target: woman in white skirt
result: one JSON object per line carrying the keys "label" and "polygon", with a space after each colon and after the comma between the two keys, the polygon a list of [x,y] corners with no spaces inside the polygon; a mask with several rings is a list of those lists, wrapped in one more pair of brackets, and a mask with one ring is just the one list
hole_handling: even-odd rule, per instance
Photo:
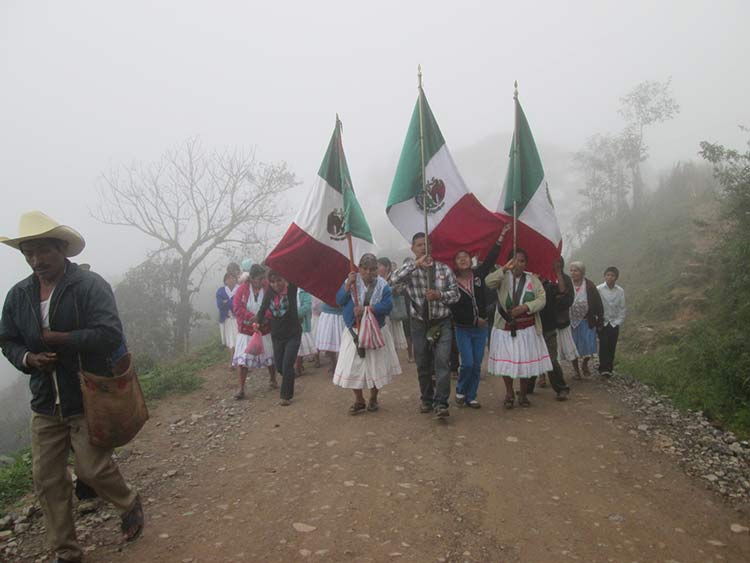
{"label": "woman in white skirt", "polygon": [[227,272],[224,276],[224,286],[219,288],[216,293],[216,301],[219,314],[219,326],[222,345],[230,349],[232,358],[234,355],[234,351],[238,330],[237,323],[233,313],[233,305],[232,301],[237,289],[237,279],[233,273]]}
{"label": "woman in white skirt", "polygon": [[498,310],[495,316],[495,322],[492,330],[488,363],[488,372],[492,375],[503,377],[506,389],[504,405],[508,409],[513,408],[515,397],[513,379],[520,379],[520,386],[518,404],[523,407],[529,407],[530,403],[527,397],[528,378],[541,375],[553,369],[543,336],[541,319],[538,313],[545,308],[546,300],[545,291],[541,282],[537,276],[525,271],[528,258],[525,250],[517,249],[515,256],[503,268],[486,276],[486,287],[498,290]]}
{"label": "woman in white skirt", "polygon": [[[337,293],[337,304],[343,308],[343,316],[346,328],[341,337],[341,347],[333,381],[335,385],[353,390],[355,401],[349,409],[350,414],[355,415],[367,411],[373,412],[379,410],[378,395],[379,389],[390,382],[394,375],[402,373],[390,331],[385,324],[385,318],[392,308],[391,291],[385,280],[377,275],[377,260],[374,254],[363,254],[359,262],[359,274],[351,273]],[[358,347],[356,327],[364,312],[366,307],[370,307],[380,327],[384,342],[384,346],[378,349],[363,349]],[[366,404],[363,392],[365,388],[370,389],[369,400]],[[353,293],[356,291],[358,306],[355,306]]]}
{"label": "woman in white skirt", "polygon": [[317,350],[312,332],[312,295],[298,287],[297,298],[297,309],[302,331],[301,334],[300,345],[295,363],[295,370],[298,377],[304,374],[303,360],[309,358],[314,358],[317,353]]}
{"label": "woman in white skirt", "polygon": [[321,307],[321,311],[316,331],[316,346],[319,352],[324,352],[329,359],[329,374],[333,375],[338,358],[338,354],[340,349],[342,333],[347,329],[343,319],[343,309],[323,303]]}
{"label": "woman in white skirt", "polygon": [[[266,319],[257,320],[256,315],[259,310],[268,287],[265,270],[260,264],[253,264],[249,273],[244,273],[241,278],[242,282],[233,299],[233,308],[238,327],[238,333],[233,362],[233,366],[239,366],[239,377],[240,389],[235,395],[235,399],[245,399],[245,386],[248,370],[267,367],[269,375],[269,385],[273,388],[277,388],[276,373],[273,356],[273,346],[270,331],[270,320],[266,314]],[[259,355],[250,355],[245,352],[247,346],[254,333],[253,326],[256,322],[259,326],[263,341],[263,353]]]}
{"label": "woman in white skirt", "polygon": [[[396,350],[404,350],[408,348],[408,345],[405,334],[401,315],[405,315],[405,305],[403,296],[397,295],[392,292],[393,307],[390,314],[386,318],[386,325],[390,330]],[[388,282],[393,268],[391,260],[385,256],[378,258],[378,275]]]}

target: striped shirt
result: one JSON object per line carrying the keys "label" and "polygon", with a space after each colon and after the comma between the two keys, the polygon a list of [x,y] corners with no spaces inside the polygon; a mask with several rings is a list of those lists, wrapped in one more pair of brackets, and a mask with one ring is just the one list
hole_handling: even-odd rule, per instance
{"label": "striped shirt", "polygon": [[[423,316],[428,277],[428,269],[416,267],[415,260],[411,259],[391,274],[391,285],[400,290],[406,290],[410,298],[410,317],[424,321]],[[429,306],[430,320],[436,320],[449,317],[451,313],[449,306],[459,300],[460,296],[457,281],[451,269],[443,262],[433,261],[435,276],[434,283],[431,288],[442,292],[439,300],[430,302]]]}

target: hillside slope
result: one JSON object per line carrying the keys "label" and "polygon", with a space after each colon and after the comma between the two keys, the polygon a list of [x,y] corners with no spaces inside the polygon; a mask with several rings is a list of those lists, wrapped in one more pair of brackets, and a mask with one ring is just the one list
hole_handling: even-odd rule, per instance
{"label": "hillside slope", "polygon": [[588,277],[597,283],[601,283],[603,270],[609,266],[617,266],[621,273],[619,282],[626,290],[628,316],[621,339],[623,350],[631,353],[652,351],[660,345],[677,341],[688,323],[701,317],[707,306],[707,296],[713,281],[710,271],[711,253],[722,235],[719,217],[718,188],[709,168],[688,163],[677,165],[668,176],[663,178],[658,189],[650,195],[640,210],[630,211],[602,226],[579,248],[573,252],[571,258],[586,263]]}

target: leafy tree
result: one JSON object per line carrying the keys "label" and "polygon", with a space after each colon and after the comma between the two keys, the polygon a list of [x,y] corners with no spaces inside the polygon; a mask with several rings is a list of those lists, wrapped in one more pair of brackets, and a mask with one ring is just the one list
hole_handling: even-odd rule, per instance
{"label": "leafy tree", "polygon": [[175,257],[176,273],[168,280],[177,295],[174,316],[174,343],[177,353],[188,350],[191,321],[194,313],[191,301],[208,271],[206,261],[211,254],[238,244],[248,247],[264,244],[267,225],[276,223],[284,213],[278,205],[280,194],[295,185],[295,176],[284,163],[264,164],[257,161],[253,153],[219,151],[205,152],[197,139],[186,141],[181,149],[168,151],[155,163],[138,163],[104,173],[99,202],[94,217],[106,224],[125,226],[139,230],[159,243],[159,251]]}
{"label": "leafy tree", "polygon": [[641,174],[641,163],[648,159],[648,148],[645,142],[645,133],[647,128],[655,124],[670,120],[680,112],[679,105],[671,93],[671,78],[663,82],[655,81],[645,81],[638,84],[625,96],[621,98],[621,107],[619,112],[626,121],[626,127],[620,135],[620,145],[623,156],[632,175],[632,186],[633,206],[637,207],[642,204],[643,188],[643,182]]}
{"label": "leafy tree", "polygon": [[162,256],[154,256],[139,265],[129,269],[121,282],[117,284],[114,290],[129,349],[143,363],[147,363],[171,356],[175,351],[175,338],[174,327],[178,304],[176,297],[177,293],[174,288],[179,278],[180,264],[178,260]]}
{"label": "leafy tree", "polygon": [[627,209],[627,199],[630,189],[630,180],[628,176],[620,138],[606,135],[596,134],[588,139],[584,148],[573,155],[574,161],[584,177],[584,188],[578,191],[584,196],[584,209],[576,220],[579,230],[579,238],[583,240],[601,223],[607,221]]}

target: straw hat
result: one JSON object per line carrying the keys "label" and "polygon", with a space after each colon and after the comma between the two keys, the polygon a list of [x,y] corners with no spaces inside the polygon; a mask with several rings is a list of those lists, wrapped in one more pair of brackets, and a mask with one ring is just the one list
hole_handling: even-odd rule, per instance
{"label": "straw hat", "polygon": [[20,244],[26,241],[45,238],[59,239],[68,243],[65,252],[66,257],[72,257],[81,253],[85,246],[85,241],[79,233],[70,227],[57,223],[54,219],[39,211],[30,211],[22,215],[19,222],[18,236],[14,238],[0,237],[0,242],[19,250]]}

